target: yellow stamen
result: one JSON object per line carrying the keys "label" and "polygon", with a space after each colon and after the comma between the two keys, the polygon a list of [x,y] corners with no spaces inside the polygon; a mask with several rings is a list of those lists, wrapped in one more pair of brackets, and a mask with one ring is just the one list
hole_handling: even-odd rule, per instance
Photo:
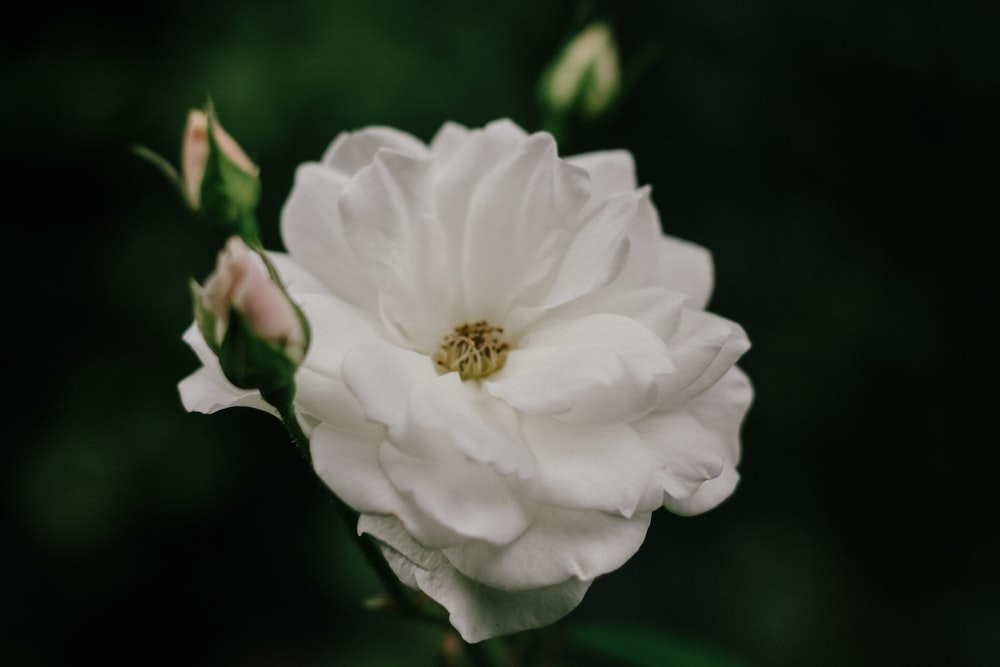
{"label": "yellow stamen", "polygon": [[476,322],[463,324],[455,328],[454,332],[446,336],[433,355],[433,361],[445,372],[458,372],[462,380],[475,379],[482,379],[501,369],[505,362],[509,345],[502,340],[503,329],[489,324],[485,320]]}

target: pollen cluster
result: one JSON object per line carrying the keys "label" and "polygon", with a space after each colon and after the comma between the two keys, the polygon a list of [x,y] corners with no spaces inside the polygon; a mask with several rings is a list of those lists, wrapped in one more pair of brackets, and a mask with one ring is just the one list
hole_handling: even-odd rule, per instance
{"label": "pollen cluster", "polygon": [[453,332],[445,337],[432,357],[437,366],[444,372],[458,372],[462,380],[485,378],[503,367],[509,346],[502,338],[503,329],[492,325],[484,320],[471,323],[465,323],[455,328]]}

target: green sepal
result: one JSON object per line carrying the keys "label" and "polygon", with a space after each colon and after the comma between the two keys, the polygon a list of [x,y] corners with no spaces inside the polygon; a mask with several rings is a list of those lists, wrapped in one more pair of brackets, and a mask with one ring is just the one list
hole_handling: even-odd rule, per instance
{"label": "green sepal", "polygon": [[193,279],[188,280],[192,294],[192,299],[194,319],[202,336],[212,351],[218,355],[220,350],[220,341],[217,340],[217,318],[210,308],[205,307],[202,294],[203,290],[202,286]]}
{"label": "green sepal", "polygon": [[218,353],[221,368],[229,381],[236,386],[245,389],[257,389],[266,395],[275,395],[294,386],[294,374],[299,364],[297,360],[290,358],[283,345],[274,344],[262,338],[253,331],[241,313],[234,308],[229,308],[228,327]]}
{"label": "green sepal", "polygon": [[208,220],[225,228],[249,241],[257,239],[259,235],[256,229],[255,211],[260,199],[261,185],[259,174],[249,172],[231,160],[221,149],[215,135],[216,117],[211,102],[205,107],[208,123],[207,131],[209,150],[199,194],[200,201],[199,210]]}

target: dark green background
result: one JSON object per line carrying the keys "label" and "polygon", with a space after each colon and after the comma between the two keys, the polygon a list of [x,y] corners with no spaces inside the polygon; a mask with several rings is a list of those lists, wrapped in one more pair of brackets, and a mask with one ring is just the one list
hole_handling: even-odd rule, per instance
{"label": "dark green background", "polygon": [[533,86],[542,68],[585,9],[614,23],[626,64],[648,63],[618,114],[563,146],[564,153],[623,146],[635,153],[640,181],[651,184],[666,230],[711,248],[718,268],[712,309],[745,325],[754,346],[742,362],[758,392],[744,430],[743,482],[731,499],[710,513],[688,520],[657,512],[646,545],[624,568],[597,581],[580,607],[553,630],[607,622],[631,623],[723,649],[752,665],[1000,665],[1000,548],[996,513],[997,415],[997,177],[1000,4],[961,2],[681,1],[643,2],[295,1],[280,3],[186,1],[130,6],[34,3],[4,22],[3,54],[4,262],[6,427],[0,460],[4,555],[0,660],[4,665],[434,665],[436,633],[359,610],[360,600],[380,589],[354,552],[327,495],[271,417],[242,409],[205,417],[184,412],[175,385],[197,365],[179,336],[189,322],[188,278],[208,275],[222,238],[186,215],[161,176],[128,152],[140,142],[176,161],[186,111],[212,95],[223,123],[263,168],[261,216],[266,244],[280,248],[277,217],[298,163],[318,158],[336,132],[389,123],[427,141],[446,119],[474,126],[505,115],[534,130],[540,122]]}

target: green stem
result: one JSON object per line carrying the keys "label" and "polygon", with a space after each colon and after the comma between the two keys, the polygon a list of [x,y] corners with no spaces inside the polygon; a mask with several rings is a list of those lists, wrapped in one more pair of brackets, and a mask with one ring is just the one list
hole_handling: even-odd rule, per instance
{"label": "green stem", "polygon": [[241,215],[236,223],[237,231],[239,235],[248,246],[263,253],[264,249],[258,233],[258,225],[255,214],[250,211]]}
{"label": "green stem", "polygon": [[289,385],[270,391],[261,390],[261,394],[264,399],[278,410],[282,422],[296,446],[299,450],[306,462],[311,464],[311,455],[309,447],[309,440],[300,426],[293,404],[293,399],[296,389],[293,380]]}

